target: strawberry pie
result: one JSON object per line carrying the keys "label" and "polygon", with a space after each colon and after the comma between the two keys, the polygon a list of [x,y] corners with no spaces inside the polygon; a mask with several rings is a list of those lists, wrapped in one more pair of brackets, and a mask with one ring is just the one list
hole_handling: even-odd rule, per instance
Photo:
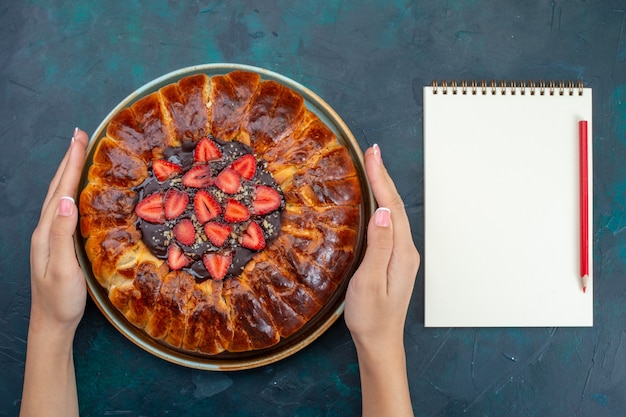
{"label": "strawberry pie", "polygon": [[289,87],[249,71],[235,71],[222,75],[195,74],[179,80],[137,100],[111,117],[102,136],[94,145],[86,183],[80,195],[80,230],[95,279],[105,290],[112,305],[133,325],[161,344],[192,355],[211,356],[225,352],[246,352],[269,348],[297,334],[342,290],[358,255],[363,206],[361,186],[350,152],[319,117],[307,108],[303,98]]}

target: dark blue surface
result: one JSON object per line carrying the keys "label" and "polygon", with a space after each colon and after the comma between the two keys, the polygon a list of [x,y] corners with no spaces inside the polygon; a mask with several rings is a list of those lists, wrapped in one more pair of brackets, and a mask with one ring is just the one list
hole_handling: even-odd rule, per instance
{"label": "dark blue surface", "polygon": [[[595,324],[594,328],[508,329],[424,329],[423,324],[423,275],[420,271],[406,326],[406,346],[413,404],[416,416],[619,416],[626,410],[626,19],[625,1],[357,1],[124,1],[4,1],[0,3],[0,183],[2,231],[0,235],[0,381],[0,416],[17,415],[21,393],[30,297],[28,254],[29,242],[49,180],[66,149],[75,124],[91,133],[118,102],[144,83],[178,68],[210,62],[236,62],[268,68],[309,87],[335,108],[352,130],[363,149],[376,141],[406,203],[417,248],[423,250],[422,86],[434,79],[583,80],[594,93],[594,288]],[[121,336],[90,302],[76,338],[75,353],[82,415],[155,416],[159,415],[272,416],[347,416],[360,414],[360,388],[354,347],[342,319],[310,347],[285,360],[260,369],[233,373],[204,372],[175,366],[145,353]]]}

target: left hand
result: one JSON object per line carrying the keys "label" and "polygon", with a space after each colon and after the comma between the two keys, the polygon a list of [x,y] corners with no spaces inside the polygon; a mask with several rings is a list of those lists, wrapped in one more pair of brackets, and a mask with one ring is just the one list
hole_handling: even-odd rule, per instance
{"label": "left hand", "polygon": [[76,231],[78,216],[77,206],[74,200],[85,159],[88,137],[85,132],[76,129],[69,148],[49,186],[43,205],[38,225],[32,234],[30,254],[32,295],[31,314],[31,325],[38,329],[50,331],[63,331],[73,335],[84,313],[86,298],[86,284],[84,274],[78,262],[74,247],[73,235]]}

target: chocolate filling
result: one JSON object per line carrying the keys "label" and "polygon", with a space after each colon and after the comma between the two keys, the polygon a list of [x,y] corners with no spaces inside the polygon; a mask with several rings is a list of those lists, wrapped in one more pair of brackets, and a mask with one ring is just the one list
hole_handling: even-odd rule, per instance
{"label": "chocolate filling", "polygon": [[[181,215],[173,219],[167,219],[162,223],[153,223],[139,217],[136,226],[142,233],[142,240],[155,256],[168,261],[168,248],[173,244],[179,246],[190,262],[182,269],[194,276],[198,281],[212,277],[203,261],[203,255],[209,253],[227,254],[232,255],[232,261],[224,278],[237,277],[248,262],[257,251],[241,246],[242,238],[250,222],[255,222],[261,227],[266,245],[279,235],[281,224],[281,213],[285,206],[283,194],[271,175],[264,166],[264,162],[257,160],[255,174],[251,179],[241,178],[241,186],[236,194],[228,194],[219,189],[215,184],[202,188],[186,187],[181,179],[189,169],[198,164],[194,162],[194,151],[198,142],[184,141],[181,147],[170,147],[165,149],[163,159],[182,167],[183,173],[160,182],[150,166],[150,176],[133,190],[137,193],[139,202],[150,195],[161,192],[165,194],[169,189],[173,188],[188,194],[189,202]],[[234,199],[244,204],[250,213],[250,218],[240,223],[227,222],[224,218],[225,210],[211,221],[227,224],[233,228],[223,245],[219,247],[213,244],[207,237],[202,226],[196,219],[194,208],[194,196],[201,189],[208,191],[223,209],[228,199]],[[210,137],[221,153],[221,158],[204,163],[209,165],[214,176],[216,176],[243,155],[253,154],[252,148],[238,141],[225,141]],[[268,186],[276,190],[280,196],[280,207],[264,215],[255,214],[253,207],[255,187],[260,185]],[[197,239],[192,245],[186,245],[176,240],[173,232],[174,226],[182,219],[191,219],[194,224]]]}

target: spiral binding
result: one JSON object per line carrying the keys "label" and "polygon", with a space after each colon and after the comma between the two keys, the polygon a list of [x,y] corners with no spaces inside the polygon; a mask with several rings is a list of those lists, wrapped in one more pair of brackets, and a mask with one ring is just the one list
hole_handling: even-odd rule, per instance
{"label": "spiral binding", "polygon": [[479,94],[506,95],[506,94],[515,95],[519,92],[520,95],[526,95],[527,91],[531,95],[558,95],[562,96],[566,94],[572,96],[577,92],[578,96],[583,96],[583,90],[584,86],[582,81],[540,81],[536,82],[532,81],[503,81],[498,82],[494,80],[488,82],[484,80],[479,82],[475,80],[468,82],[463,80],[459,83],[456,81],[444,81],[438,82],[435,80],[432,81],[433,94],[438,94],[440,90],[443,95],[450,93],[454,95],[460,94],[465,95],[470,94],[475,95]]}

